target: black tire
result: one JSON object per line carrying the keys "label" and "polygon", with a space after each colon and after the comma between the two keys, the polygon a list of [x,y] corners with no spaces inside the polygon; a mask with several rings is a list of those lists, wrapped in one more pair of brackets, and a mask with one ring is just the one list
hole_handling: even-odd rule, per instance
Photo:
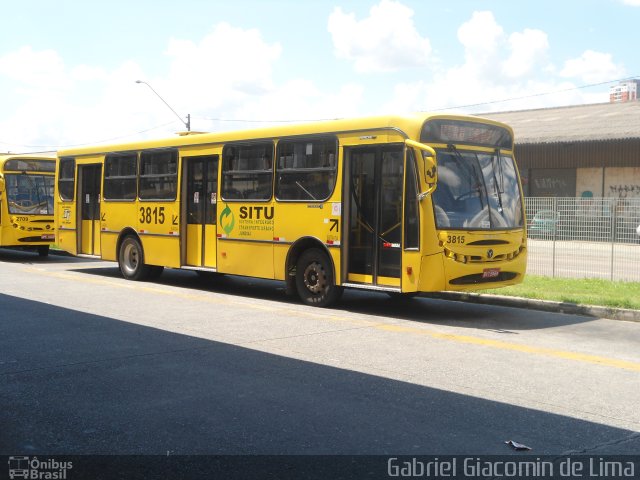
{"label": "black tire", "polygon": [[38,246],[37,249],[38,255],[41,257],[47,257],[49,254],[49,245],[41,245],[43,246]]}
{"label": "black tire", "polygon": [[134,236],[129,235],[125,237],[120,246],[118,257],[119,268],[124,278],[129,280],[140,281],[147,279],[151,273],[152,269],[144,263],[144,253],[141,245],[138,239]]}
{"label": "black tire", "polygon": [[301,299],[305,304],[320,307],[326,307],[331,305],[337,301],[340,297],[343,289],[335,284],[333,270],[331,263],[328,257],[325,253],[318,249],[313,248],[305,251],[299,258],[296,265],[296,288]]}

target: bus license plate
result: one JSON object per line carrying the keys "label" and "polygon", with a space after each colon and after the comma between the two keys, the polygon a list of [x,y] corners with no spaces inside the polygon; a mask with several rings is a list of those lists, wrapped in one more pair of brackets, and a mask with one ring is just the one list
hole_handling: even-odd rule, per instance
{"label": "bus license plate", "polygon": [[41,240],[55,240],[55,234],[42,234],[41,236]]}
{"label": "bus license plate", "polygon": [[486,279],[489,278],[495,278],[499,276],[500,272],[500,268],[488,268],[483,270],[482,278]]}

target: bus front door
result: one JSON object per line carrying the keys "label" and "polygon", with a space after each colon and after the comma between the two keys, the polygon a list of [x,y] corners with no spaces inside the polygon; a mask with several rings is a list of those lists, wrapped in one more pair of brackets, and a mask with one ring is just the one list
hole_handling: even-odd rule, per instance
{"label": "bus front door", "polygon": [[97,164],[91,164],[87,165],[79,165],[78,170],[80,190],[78,196],[80,215],[79,214],[80,223],[79,227],[80,233],[78,243],[78,252],[81,254],[98,256],[101,254],[100,241],[100,216],[101,184],[102,166]]}
{"label": "bus front door", "polygon": [[183,202],[186,207],[186,247],[184,255],[186,265],[199,267],[216,268],[216,219],[217,215],[218,155],[187,157],[183,158],[186,171],[183,191],[185,196]]}
{"label": "bus front door", "polygon": [[401,284],[402,238],[402,214],[404,159],[404,150],[402,145],[386,145],[377,147],[361,147],[349,149],[347,155],[346,177],[344,186],[347,212],[345,220],[347,224],[347,282],[366,284],[383,287],[399,288]]}

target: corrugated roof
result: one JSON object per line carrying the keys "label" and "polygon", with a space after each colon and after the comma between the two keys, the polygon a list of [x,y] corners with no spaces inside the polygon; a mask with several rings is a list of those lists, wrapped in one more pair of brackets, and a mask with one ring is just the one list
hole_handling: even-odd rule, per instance
{"label": "corrugated roof", "polygon": [[479,116],[503,122],[514,128],[516,144],[547,143],[589,141],[619,139],[640,138],[640,101],[629,101],[631,102],[594,104],[540,109],[480,114]]}

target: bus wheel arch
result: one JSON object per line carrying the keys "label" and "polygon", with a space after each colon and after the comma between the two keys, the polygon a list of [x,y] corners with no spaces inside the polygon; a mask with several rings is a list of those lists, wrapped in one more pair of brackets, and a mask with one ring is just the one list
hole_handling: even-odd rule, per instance
{"label": "bus wheel arch", "polygon": [[288,293],[296,292],[305,304],[322,307],[326,307],[336,302],[342,294],[342,287],[336,285],[336,272],[333,260],[325,245],[313,238],[303,238],[294,244],[288,253],[286,269],[287,274],[286,279]]}
{"label": "bus wheel arch", "polygon": [[117,243],[117,257],[120,270],[124,278],[128,280],[142,281],[148,278],[152,274],[150,266],[146,265],[144,261],[144,251],[139,237],[133,229],[124,229]]}

